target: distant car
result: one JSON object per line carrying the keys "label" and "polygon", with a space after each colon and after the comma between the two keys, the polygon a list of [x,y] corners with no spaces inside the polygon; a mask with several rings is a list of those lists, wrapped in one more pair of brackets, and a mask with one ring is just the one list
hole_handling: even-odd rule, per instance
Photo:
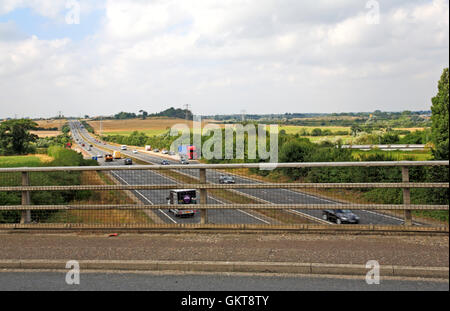
{"label": "distant car", "polygon": [[85,144],[83,142],[82,147],[85,147]]}
{"label": "distant car", "polygon": [[132,154],[137,154],[139,152],[136,150],[131,151],[134,153]]}
{"label": "distant car", "polygon": [[355,214],[350,210],[340,209],[334,209],[332,210],[324,210],[323,213],[322,218],[323,220],[332,221],[338,224],[348,223],[351,224],[358,224],[360,220],[360,217]]}
{"label": "distant car", "polygon": [[127,165],[132,165],[133,163],[131,158],[127,158],[124,160],[124,164]]}
{"label": "distant car", "polygon": [[234,184],[235,182],[235,180],[233,176],[225,175],[220,175],[219,179],[219,183],[222,184]]}
{"label": "distant car", "polygon": [[179,162],[184,165],[186,165],[190,163],[185,159],[183,159]]}
{"label": "distant car", "polygon": [[169,151],[169,153],[167,154],[171,155],[175,155],[175,152],[173,151]]}
{"label": "distant car", "polygon": [[154,149],[153,151],[156,153],[160,152],[159,151],[159,149]]}
{"label": "distant car", "polygon": [[97,157],[98,158],[103,158],[103,155],[102,154],[98,154]]}
{"label": "distant car", "polygon": [[106,155],[105,156],[105,162],[112,162],[113,160],[113,155],[109,154],[108,154]]}
{"label": "distant car", "polygon": [[91,148],[89,147],[88,146],[87,151],[91,151]]}
{"label": "distant car", "polygon": [[163,150],[162,153],[163,154],[168,154],[168,151],[167,150]]}
{"label": "distant car", "polygon": [[161,165],[169,165],[170,164],[169,161],[165,160],[162,160]]}
{"label": "distant car", "polygon": [[92,148],[94,146],[91,144],[88,146]]}
{"label": "distant car", "polygon": [[121,150],[127,150],[127,146],[126,145],[122,145],[121,148]]}

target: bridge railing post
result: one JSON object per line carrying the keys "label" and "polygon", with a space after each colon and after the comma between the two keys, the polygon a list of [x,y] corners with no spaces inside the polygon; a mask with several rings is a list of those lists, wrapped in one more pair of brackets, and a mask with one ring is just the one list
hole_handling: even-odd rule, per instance
{"label": "bridge railing post", "polygon": [[[20,223],[22,224],[26,224],[31,222],[31,211],[29,210],[23,210],[21,214],[21,218]],[[30,192],[28,191],[22,191],[22,198],[21,203],[23,206],[30,205]],[[29,176],[28,172],[22,172],[22,186],[29,186],[30,184]]]}
{"label": "bridge railing post", "polygon": [[[406,205],[410,205],[411,202],[410,197],[410,188],[406,187],[402,189],[403,195],[403,204]],[[411,210],[404,210],[404,225],[407,226],[412,226],[412,214]],[[402,182],[409,182],[409,168],[405,166],[402,166]]]}
{"label": "bridge railing post", "polygon": [[[206,169],[202,168],[200,169],[199,170],[199,180],[200,184],[206,184]],[[200,203],[203,204],[207,204],[207,190],[205,189],[200,189]],[[202,209],[200,210],[201,214],[201,218],[200,222],[201,224],[205,224],[208,223],[208,218],[207,211],[206,209]]]}

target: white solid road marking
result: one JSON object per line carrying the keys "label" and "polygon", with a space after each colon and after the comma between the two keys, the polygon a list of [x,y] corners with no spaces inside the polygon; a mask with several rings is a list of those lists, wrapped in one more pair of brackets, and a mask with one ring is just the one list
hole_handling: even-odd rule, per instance
{"label": "white solid road marking", "polygon": [[311,215],[305,213],[299,212],[300,211],[290,209],[288,212],[294,213],[299,215],[308,219],[314,219],[312,220],[318,221],[329,224],[333,224],[333,223]]}
{"label": "white solid road marking", "polygon": [[[139,191],[137,190],[133,190],[138,194],[144,199],[152,205],[154,205],[154,203],[152,202]],[[171,220],[174,223],[178,223],[168,215],[161,209],[158,209],[161,213]],[[116,173],[113,171],[111,171],[115,176],[121,180],[126,184],[129,185],[129,183],[122,178]]]}
{"label": "white solid road marking", "polygon": [[258,220],[267,224],[271,224],[271,223],[255,216],[251,214],[240,209],[236,209],[239,211]]}

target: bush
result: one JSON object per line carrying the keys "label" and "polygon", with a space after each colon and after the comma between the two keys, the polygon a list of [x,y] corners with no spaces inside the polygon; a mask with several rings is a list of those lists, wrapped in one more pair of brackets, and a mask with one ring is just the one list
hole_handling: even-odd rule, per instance
{"label": "bush", "polygon": [[[88,198],[92,195],[92,191],[37,191],[31,193],[30,197],[32,205],[53,205],[66,204],[75,200],[83,200]],[[30,174],[30,184],[48,186],[57,185],[61,186],[66,185],[81,185],[81,172],[36,172]],[[72,150],[57,146],[52,146],[48,148],[48,155],[55,158],[53,161],[47,164],[47,166],[91,166],[98,165],[97,161],[91,160],[84,160],[82,155]],[[0,205],[21,205],[21,194],[17,192],[0,192]],[[0,223],[17,223],[20,219],[20,211],[0,211]],[[37,221],[41,222],[45,221],[55,213],[55,211],[33,211],[31,214],[32,221]],[[11,178],[0,180],[0,185],[4,185],[15,177],[20,178],[20,172]]]}

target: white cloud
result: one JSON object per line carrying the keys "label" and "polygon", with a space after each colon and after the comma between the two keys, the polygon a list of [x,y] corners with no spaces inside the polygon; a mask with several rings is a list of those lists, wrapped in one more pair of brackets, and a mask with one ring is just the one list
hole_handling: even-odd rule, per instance
{"label": "white cloud", "polygon": [[[104,2],[105,16],[96,34],[79,43],[68,40],[41,40],[35,37],[17,40],[0,40],[0,116],[12,114],[11,107],[2,103],[14,103],[14,110],[27,115],[53,115],[56,107],[68,114],[108,114],[123,110],[133,111],[143,108],[152,111],[190,103],[196,113],[233,113],[245,109],[250,113],[371,110],[427,109],[434,94],[437,80],[443,67],[448,65],[448,1],[399,1],[380,4],[380,25],[367,25],[365,3],[351,0],[336,2],[317,1],[233,0],[186,0],[182,1],[168,0],[113,0]],[[56,18],[64,8],[59,1],[7,1],[0,2],[0,13],[27,6],[48,17]],[[13,34],[13,28],[0,25],[0,34]],[[85,10],[94,9],[86,5]]]}

